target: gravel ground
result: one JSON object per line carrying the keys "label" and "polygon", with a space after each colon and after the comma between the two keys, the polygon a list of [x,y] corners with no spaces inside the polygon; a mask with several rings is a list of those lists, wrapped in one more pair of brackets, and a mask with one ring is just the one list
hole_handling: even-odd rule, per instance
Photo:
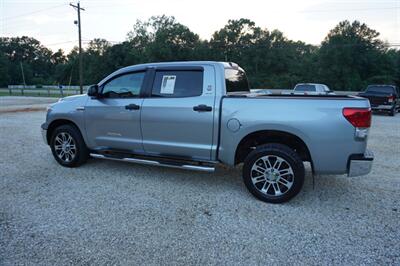
{"label": "gravel ground", "polygon": [[51,265],[122,264],[149,265],[166,264],[182,265],[193,264],[263,264],[346,264],[400,264],[400,113],[396,117],[374,116],[369,145],[376,155],[373,170],[368,176],[352,178],[341,176],[317,176],[314,190],[309,172],[302,192],[289,203],[278,205],[268,204],[258,201],[249,194],[242,183],[239,169],[224,169],[220,166],[214,174],[145,166],[126,163],[100,160],[91,160],[81,168],[69,169],[59,166],[52,157],[50,150],[42,141],[39,128],[45,116],[44,112],[0,113],[0,237],[0,265],[31,264]]}

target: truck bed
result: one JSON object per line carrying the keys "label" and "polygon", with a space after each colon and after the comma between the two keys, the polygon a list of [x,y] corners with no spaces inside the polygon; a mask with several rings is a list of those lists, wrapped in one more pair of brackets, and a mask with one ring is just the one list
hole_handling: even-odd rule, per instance
{"label": "truck bed", "polygon": [[[343,108],[371,108],[368,100],[360,97],[341,95],[258,95],[245,94],[239,95],[228,95],[222,99],[221,130],[221,147],[223,147],[219,154],[220,159],[231,163],[234,158],[235,151],[230,149],[237,146],[239,141],[249,133],[259,130],[268,130],[286,132],[290,132],[304,141],[310,151],[316,173],[333,174],[345,173],[349,156],[355,153],[364,153],[366,146],[366,141],[355,142],[354,137],[354,128],[343,116]],[[234,132],[226,126],[234,120],[241,125],[240,129]]]}

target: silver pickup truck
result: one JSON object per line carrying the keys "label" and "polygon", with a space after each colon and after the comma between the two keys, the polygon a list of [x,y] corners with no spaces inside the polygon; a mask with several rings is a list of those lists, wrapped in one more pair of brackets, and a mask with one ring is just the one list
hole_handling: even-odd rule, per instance
{"label": "silver pickup truck", "polygon": [[369,128],[371,123],[371,113],[369,100],[357,97],[332,95],[267,95],[251,93],[245,73],[237,64],[221,62],[173,62],[136,65],[123,68],[109,75],[96,85],[90,87],[87,94],[63,98],[48,108],[46,122],[41,126],[44,140],[50,147],[57,162],[63,166],[74,167],[81,165],[90,157],[196,170],[213,171],[217,163],[233,166],[243,162],[243,177],[245,185],[254,196],[266,202],[277,203],[289,200],[301,190],[305,174],[304,162],[310,162],[313,174],[347,174],[351,176],[365,175],[370,172],[374,155],[366,149]]}

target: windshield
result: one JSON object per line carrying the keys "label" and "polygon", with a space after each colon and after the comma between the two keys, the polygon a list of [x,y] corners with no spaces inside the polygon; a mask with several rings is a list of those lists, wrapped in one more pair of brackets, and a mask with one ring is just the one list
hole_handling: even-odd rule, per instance
{"label": "windshield", "polygon": [[294,89],[296,91],[304,92],[307,91],[316,91],[315,85],[301,84],[297,85],[296,85]]}
{"label": "windshield", "polygon": [[371,85],[373,86],[368,86],[366,92],[374,92],[383,93],[387,93],[389,94],[394,93],[394,87],[392,86],[377,86]]}
{"label": "windshield", "polygon": [[225,69],[225,77],[227,94],[235,92],[250,92],[248,81],[245,73],[241,68],[237,69],[236,69],[229,68]]}

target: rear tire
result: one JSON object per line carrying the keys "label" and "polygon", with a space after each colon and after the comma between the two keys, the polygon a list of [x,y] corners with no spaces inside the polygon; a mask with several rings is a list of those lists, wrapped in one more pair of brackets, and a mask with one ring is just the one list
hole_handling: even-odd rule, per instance
{"label": "rear tire", "polygon": [[389,115],[391,116],[395,116],[396,110],[394,106],[393,109],[390,110]]}
{"label": "rear tire", "polygon": [[62,125],[56,128],[52,134],[50,141],[50,146],[54,157],[59,164],[65,167],[77,167],[81,165],[86,162],[89,156],[89,151],[78,128],[72,125]]}
{"label": "rear tire", "polygon": [[303,162],[297,153],[287,146],[282,144],[275,144],[271,144],[261,145],[251,152],[249,154],[244,161],[243,172],[243,176],[244,182],[248,190],[257,198],[262,201],[270,203],[282,203],[291,199],[299,193],[303,185],[304,181],[305,171]]}

